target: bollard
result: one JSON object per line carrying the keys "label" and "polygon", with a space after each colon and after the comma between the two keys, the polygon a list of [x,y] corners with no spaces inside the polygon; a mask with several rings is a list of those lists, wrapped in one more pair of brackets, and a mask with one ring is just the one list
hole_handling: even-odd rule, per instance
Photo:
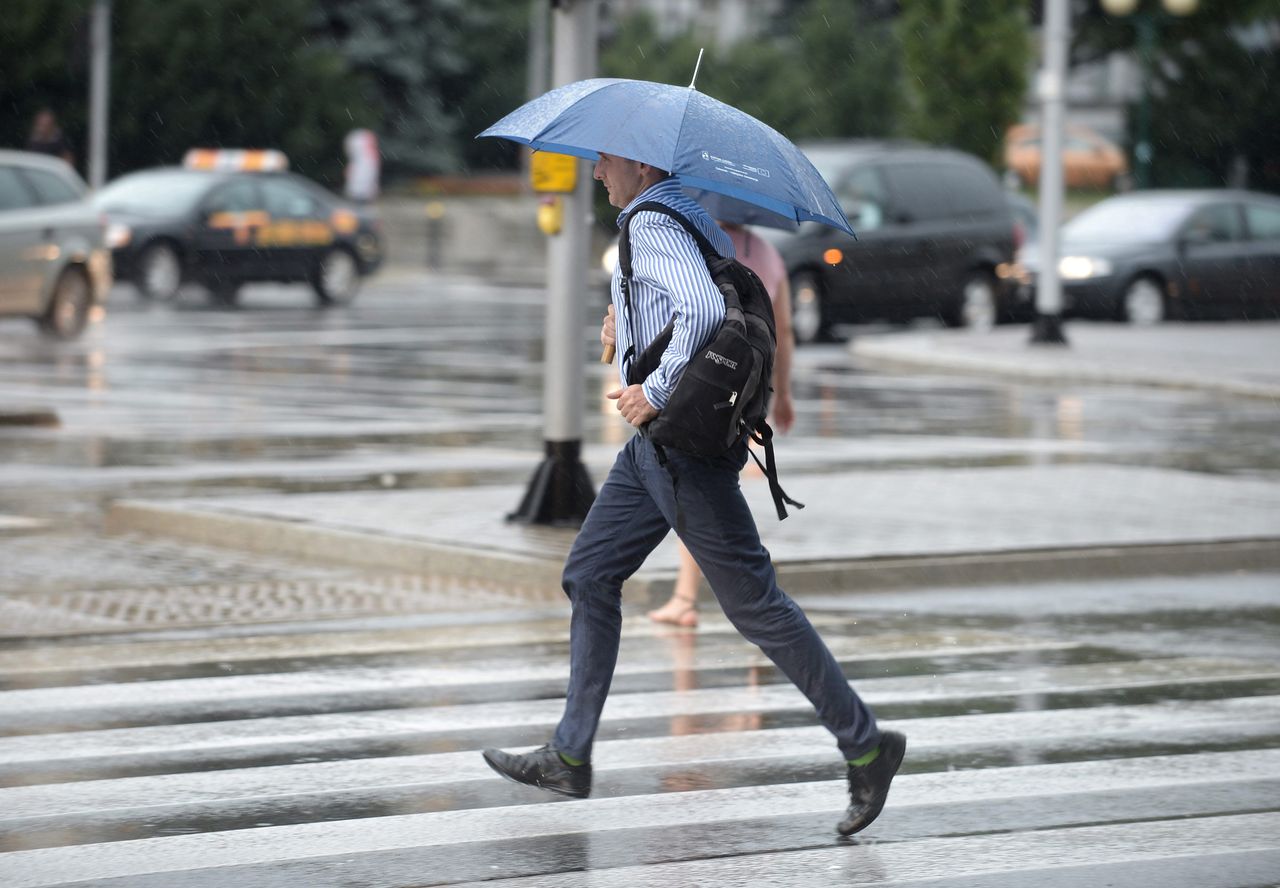
{"label": "bollard", "polygon": [[426,267],[434,271],[441,271],[442,259],[442,245],[444,229],[444,218],[446,211],[444,203],[440,201],[430,201],[425,205],[426,227]]}

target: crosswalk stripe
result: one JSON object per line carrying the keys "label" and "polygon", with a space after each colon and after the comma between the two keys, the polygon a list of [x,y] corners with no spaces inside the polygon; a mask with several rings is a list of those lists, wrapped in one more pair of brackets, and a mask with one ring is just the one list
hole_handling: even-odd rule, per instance
{"label": "crosswalk stripe", "polygon": [[[163,706],[207,707],[256,699],[291,700],[309,696],[358,695],[370,693],[509,684],[532,681],[566,681],[570,672],[563,651],[513,665],[511,660],[468,663],[462,666],[402,667],[365,666],[349,669],[306,670],[227,677],[214,677],[0,691],[0,718],[16,719],[26,715],[101,710],[120,712],[140,708],[151,714]],[[835,656],[846,662],[1077,649],[1078,644],[1012,638],[965,645],[927,637],[913,640],[922,646],[904,648],[902,636],[867,640],[833,637],[828,644]],[[731,650],[705,647],[694,652],[682,666],[688,671],[742,669],[769,663],[763,655],[735,644]],[[671,670],[671,650],[654,651],[643,657],[628,657],[615,672],[616,676],[644,674]]]}
{"label": "crosswalk stripe", "polygon": [[[0,788],[0,826],[26,819],[136,811],[157,807],[182,808],[219,803],[247,803],[269,798],[446,784],[495,778],[476,751],[309,763],[205,772],[197,776],[187,773]],[[1165,703],[1069,710],[1044,710],[900,720],[891,724],[909,735],[913,756],[946,751],[962,757],[967,747],[979,746],[990,749],[1016,744],[1030,751],[1086,741],[1095,747],[1133,737],[1147,744],[1150,737],[1175,734],[1185,742],[1207,742],[1280,734],[1280,695],[1170,704]],[[653,767],[655,762],[684,762],[700,765],[718,761],[823,760],[834,758],[829,735],[820,726],[600,741],[596,748],[596,780],[612,772]]]}
{"label": "crosswalk stripe", "polygon": [[[209,752],[345,741],[520,726],[527,727],[553,726],[559,719],[564,705],[559,699],[262,718],[0,738],[0,773],[37,762],[134,757],[180,750]],[[1049,693],[1063,694],[1112,689],[1280,678],[1280,668],[1257,662],[1201,658],[1168,659],[857,680],[855,685],[867,703],[922,703]],[[773,712],[808,709],[808,702],[790,684],[749,688],[726,688],[614,695],[605,707],[605,720],[647,719],[741,712]]]}
{"label": "crosswalk stripe", "polygon": [[[839,811],[844,787],[840,780],[581,801],[539,806],[537,818],[523,806],[428,813],[116,842],[106,846],[88,845],[0,854],[0,879],[12,888],[47,884],[53,869],[61,880],[116,878],[157,872],[180,871],[216,853],[219,867],[240,866],[335,855],[357,855],[402,848],[415,848],[624,829],[661,828],[755,817],[767,809],[770,817]],[[901,776],[894,786],[894,806],[897,811],[920,806],[973,805],[979,802],[1100,791],[1132,790],[1172,784],[1233,782],[1246,784],[1280,779],[1280,749],[1200,755],[1201,767],[1185,768],[1186,756],[1110,760]],[[1266,815],[1280,829],[1280,815]]]}
{"label": "crosswalk stripe", "polygon": [[[816,885],[902,885],[996,873],[1017,873],[1016,885],[1067,884],[1051,881],[1055,871],[1086,867],[1086,878],[1071,885],[1118,884],[1095,871],[1131,862],[1144,864],[1137,881],[1125,883],[1203,888],[1241,884],[1269,884],[1280,870],[1280,851],[1275,850],[1275,836],[1280,830],[1280,814],[1265,813],[1200,819],[1067,828],[985,836],[973,836],[764,854],[610,869],[605,866],[591,870],[494,881],[455,883],[456,888],[654,888],[676,885],[767,885],[785,888]],[[1243,875],[1225,864],[1230,858],[1257,853],[1255,872],[1267,880],[1244,883],[1212,879],[1213,869],[1233,880]],[[1190,880],[1156,876],[1151,867],[1159,861],[1172,861],[1184,875],[1191,869]]]}
{"label": "crosswalk stripe", "polygon": [[[0,651],[0,679],[54,672],[265,660],[289,660],[342,656],[422,653],[443,651],[527,648],[568,642],[568,613],[554,617],[537,616],[546,612],[532,612],[529,619],[499,623],[472,620],[467,623],[433,621],[411,629],[399,628],[359,631],[334,631],[330,624],[310,625],[311,632],[284,632],[273,626],[257,626],[252,633],[230,632],[226,637],[209,637],[204,632],[193,637],[153,640],[154,633],[127,634],[96,644],[64,644]],[[976,648],[1004,644],[1035,643],[1014,634],[985,630],[961,630],[908,633],[880,633],[863,637],[862,643],[887,652],[947,645]],[[728,621],[716,615],[705,615],[697,631],[674,633],[656,626],[644,616],[624,619],[624,645],[643,639],[682,637],[695,638],[700,647],[716,636],[739,640],[739,636]],[[814,614],[810,619],[816,626],[834,629],[854,625],[853,617]],[[397,625],[413,621],[400,618]]]}

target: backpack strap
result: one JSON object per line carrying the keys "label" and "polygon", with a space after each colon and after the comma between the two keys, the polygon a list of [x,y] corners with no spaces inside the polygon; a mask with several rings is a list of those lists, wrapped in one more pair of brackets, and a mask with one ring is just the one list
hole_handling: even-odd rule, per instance
{"label": "backpack strap", "polygon": [[667,216],[678,222],[695,240],[706,263],[710,264],[711,260],[725,258],[716,250],[703,232],[686,217],[678,211],[667,205],[656,201],[645,201],[634,208],[625,220],[620,241],[619,260],[624,278],[630,278],[631,272],[629,241],[629,226],[636,213],[644,211],[656,212]]}
{"label": "backpack strap", "polygon": [[779,520],[784,520],[788,515],[784,503],[789,504],[799,509],[803,509],[805,505],[788,496],[780,486],[775,460],[773,442],[773,430],[766,421],[761,420],[755,429],[750,432],[751,440],[765,448],[765,459],[764,464],[752,449],[748,447],[748,452],[767,478]]}
{"label": "backpack strap", "polygon": [[636,213],[650,211],[665,215],[677,221],[696,242],[706,264],[714,260],[725,259],[714,248],[707,237],[686,217],[675,209],[656,201],[645,201],[635,207],[624,221],[620,235],[618,260],[621,272],[620,287],[626,307],[630,344],[622,359],[622,366],[628,383],[635,384],[643,381],[656,368],[658,361],[670,342],[674,329],[674,317],[659,333],[646,349],[649,359],[645,360],[645,354],[637,354],[633,310],[630,295],[630,288],[633,269],[631,261],[630,240],[630,224]]}

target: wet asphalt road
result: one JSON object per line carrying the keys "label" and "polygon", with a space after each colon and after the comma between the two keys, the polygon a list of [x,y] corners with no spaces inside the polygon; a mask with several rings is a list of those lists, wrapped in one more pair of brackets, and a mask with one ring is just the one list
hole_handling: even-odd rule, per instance
{"label": "wet asphalt road", "polygon": [[[210,310],[195,290],[174,306],[141,307],[120,287],[106,321],[75,345],[47,345],[21,324],[0,325],[0,408],[48,407],[61,417],[60,428],[0,428],[0,513],[45,521],[43,528],[0,538],[0,885],[269,886],[492,884],[549,886],[938,884],[950,886],[1183,885],[1259,886],[1280,884],[1280,577],[1249,574],[814,597],[804,602],[851,679],[886,723],[908,733],[909,755],[883,818],[857,842],[838,841],[831,829],[842,807],[840,770],[802,698],[722,620],[707,616],[698,632],[655,629],[638,611],[629,618],[615,691],[597,749],[596,792],[588,802],[560,802],[496,779],[475,754],[480,747],[539,745],[554,725],[567,669],[562,608],[534,608],[495,589],[458,592],[412,577],[100,532],[103,510],[113,499],[523,482],[528,470],[486,466],[419,472],[413,455],[431,446],[541,449],[540,292],[388,273],[346,311],[317,312],[305,288],[247,288],[239,311]],[[943,440],[910,465],[982,465],[1065,460],[1168,467],[1275,479],[1280,416],[1272,404],[1191,393],[1120,388],[1028,386],[963,378],[870,375],[853,369],[839,345],[800,349],[795,370],[799,439],[875,436]],[[613,380],[593,366],[584,409],[587,442],[615,441],[618,427],[598,398]],[[993,438],[1019,443],[994,457],[964,445]],[[889,470],[904,463],[889,451],[875,465]],[[1076,442],[1080,448],[1036,448],[1035,441]]]}

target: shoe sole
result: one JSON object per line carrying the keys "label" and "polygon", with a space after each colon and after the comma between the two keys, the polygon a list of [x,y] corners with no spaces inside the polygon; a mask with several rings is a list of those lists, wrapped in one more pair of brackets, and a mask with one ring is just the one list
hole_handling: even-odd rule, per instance
{"label": "shoe sole", "polygon": [[876,820],[882,811],[887,799],[892,782],[898,771],[905,756],[906,744],[906,739],[904,735],[893,733],[901,739],[901,745],[895,750],[891,750],[891,753],[896,751],[896,759],[890,759],[893,763],[893,772],[882,796],[879,801],[879,805],[869,811],[863,821],[854,827],[847,830],[843,828],[843,822],[837,826],[837,832],[843,836],[851,836],[866,829]]}
{"label": "shoe sole", "polygon": [[535,782],[523,781],[507,771],[491,758],[487,752],[482,752],[482,757],[491,769],[510,782],[519,785],[532,787],[570,798],[579,799],[587,798],[590,792],[589,788],[586,792],[572,791]]}

